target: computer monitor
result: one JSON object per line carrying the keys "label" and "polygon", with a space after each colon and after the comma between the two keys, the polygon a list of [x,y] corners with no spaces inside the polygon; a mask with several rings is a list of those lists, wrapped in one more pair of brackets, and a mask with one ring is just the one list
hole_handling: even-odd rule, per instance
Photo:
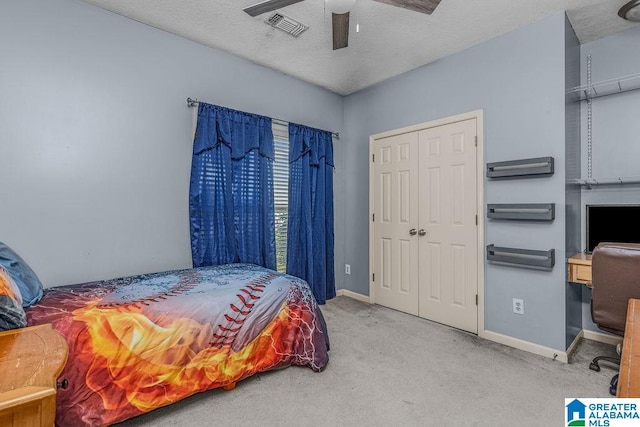
{"label": "computer monitor", "polygon": [[617,242],[640,243],[640,205],[599,205],[586,205],[586,230],[587,252],[591,253],[596,246],[601,242]]}

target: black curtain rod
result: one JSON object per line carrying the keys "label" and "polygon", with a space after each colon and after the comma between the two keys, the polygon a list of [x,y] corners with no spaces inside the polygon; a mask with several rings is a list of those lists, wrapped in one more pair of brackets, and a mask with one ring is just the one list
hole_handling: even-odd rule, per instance
{"label": "black curtain rod", "polygon": [[[191,108],[196,107],[199,105],[199,101],[197,99],[193,99],[189,97],[187,99],[187,106]],[[272,121],[276,123],[281,125],[288,126],[289,122],[288,121],[276,118],[272,118]],[[331,132],[332,136],[336,138],[336,139],[340,139],[340,136],[338,132]]]}

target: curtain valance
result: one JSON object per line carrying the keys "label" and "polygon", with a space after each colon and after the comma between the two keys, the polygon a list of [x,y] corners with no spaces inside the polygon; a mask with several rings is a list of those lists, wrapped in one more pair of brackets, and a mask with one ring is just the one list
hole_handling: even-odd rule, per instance
{"label": "curtain valance", "polygon": [[332,167],[334,166],[333,158],[332,137],[331,132],[313,128],[298,124],[290,123],[289,128],[289,138],[290,144],[289,161],[294,162],[307,154],[310,156],[309,161],[309,165],[313,167],[317,166],[322,162]]}
{"label": "curtain valance", "polygon": [[226,145],[231,151],[231,160],[241,160],[246,154],[253,150],[257,150],[261,156],[274,160],[274,151],[273,144],[264,144],[263,141],[273,141],[272,124],[272,118],[235,110],[211,104],[199,103],[198,112],[198,119],[194,144],[194,156],[222,144]]}

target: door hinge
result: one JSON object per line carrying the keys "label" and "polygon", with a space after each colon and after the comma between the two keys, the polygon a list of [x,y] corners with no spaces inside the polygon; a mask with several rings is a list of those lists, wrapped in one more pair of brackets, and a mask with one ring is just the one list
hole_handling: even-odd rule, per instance
{"label": "door hinge", "polygon": [[375,162],[375,154],[372,154],[372,162]]}
{"label": "door hinge", "polygon": [[375,213],[373,213],[372,216],[372,222],[375,222]]}
{"label": "door hinge", "polygon": [[372,281],[376,282],[375,281],[375,273],[373,273],[372,276]]}
{"label": "door hinge", "polygon": [[476,213],[475,218],[475,223],[477,227],[478,224],[478,216]]}
{"label": "door hinge", "polygon": [[476,302],[476,307],[478,304],[478,294],[476,294],[475,298]]}
{"label": "door hinge", "polygon": [[477,148],[478,144],[478,138],[476,134],[475,139],[475,145]]}

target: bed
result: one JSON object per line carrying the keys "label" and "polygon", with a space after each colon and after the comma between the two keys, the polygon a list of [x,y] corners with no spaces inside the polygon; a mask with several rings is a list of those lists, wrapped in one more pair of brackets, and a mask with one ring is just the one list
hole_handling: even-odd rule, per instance
{"label": "bed", "polygon": [[172,403],[198,392],[219,387],[233,388],[237,382],[256,373],[292,365],[306,366],[320,372],[328,362],[329,343],[324,319],[308,286],[303,280],[260,267],[246,264],[229,265],[172,271],[76,285],[48,288],[39,302],[26,309],[28,326],[49,323],[66,338],[69,348],[69,359],[59,379],[68,381],[68,388],[58,390],[56,424],[61,426],[106,425],[122,421]]}

